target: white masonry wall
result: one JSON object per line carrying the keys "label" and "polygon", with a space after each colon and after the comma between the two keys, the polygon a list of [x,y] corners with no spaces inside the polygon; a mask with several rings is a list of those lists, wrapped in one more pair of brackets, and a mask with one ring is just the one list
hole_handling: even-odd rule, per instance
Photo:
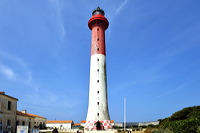
{"label": "white masonry wall", "polygon": [[55,127],[59,129],[64,129],[62,130],[66,129],[64,130],[71,129],[71,123],[46,123],[47,128],[48,127],[55,128]]}
{"label": "white masonry wall", "polygon": [[88,110],[87,121],[92,120],[110,120],[109,114],[108,111],[107,94],[107,90],[106,71],[106,59],[105,55],[101,54],[95,54],[91,56],[90,67],[90,78],[89,97],[89,105]]}

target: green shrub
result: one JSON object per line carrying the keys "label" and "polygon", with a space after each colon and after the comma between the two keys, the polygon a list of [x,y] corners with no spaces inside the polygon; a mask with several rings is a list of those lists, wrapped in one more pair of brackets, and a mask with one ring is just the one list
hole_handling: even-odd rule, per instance
{"label": "green shrub", "polygon": [[153,133],[173,133],[173,131],[171,131],[168,129],[156,129],[151,132]]}
{"label": "green shrub", "polygon": [[188,119],[184,120],[181,120],[168,122],[162,123],[163,124],[158,127],[162,129],[167,129],[167,128],[173,131],[175,132],[173,133],[197,133],[198,127],[200,124],[200,120],[196,119],[191,119],[187,120]]}
{"label": "green shrub", "polygon": [[183,109],[179,111],[174,113],[171,117],[166,118],[162,120],[160,120],[160,122],[159,127],[158,125],[159,130],[164,130],[169,129],[169,130],[174,132],[175,133],[200,133],[199,128],[198,128],[200,125],[200,106],[195,106],[193,107],[188,107]]}

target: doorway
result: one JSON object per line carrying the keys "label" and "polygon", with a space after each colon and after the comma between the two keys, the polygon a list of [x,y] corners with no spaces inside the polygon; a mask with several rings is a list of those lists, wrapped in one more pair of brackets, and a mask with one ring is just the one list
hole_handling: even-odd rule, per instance
{"label": "doorway", "polygon": [[99,121],[97,121],[96,124],[96,129],[99,130],[103,130],[103,127],[101,122]]}

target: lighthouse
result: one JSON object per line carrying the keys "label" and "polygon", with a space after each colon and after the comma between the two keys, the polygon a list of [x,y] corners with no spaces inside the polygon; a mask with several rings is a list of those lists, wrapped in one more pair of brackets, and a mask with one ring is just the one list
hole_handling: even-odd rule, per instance
{"label": "lighthouse", "polygon": [[91,42],[91,50],[90,69],[90,73],[89,94],[89,100],[87,116],[85,126],[86,129],[91,130],[106,130],[110,128],[111,128],[109,112],[108,108],[107,87],[106,68],[106,64],[105,35],[105,31],[108,27],[109,23],[107,19],[107,18],[104,17],[105,14],[103,10],[98,7],[99,8],[95,9],[92,13],[92,16],[88,22],[88,26],[91,31],[92,31]]}

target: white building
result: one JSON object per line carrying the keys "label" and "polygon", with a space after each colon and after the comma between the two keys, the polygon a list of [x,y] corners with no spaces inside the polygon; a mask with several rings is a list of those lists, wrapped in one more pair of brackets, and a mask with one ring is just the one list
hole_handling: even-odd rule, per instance
{"label": "white building", "polygon": [[85,127],[85,125],[86,121],[84,120],[83,120],[80,122],[80,126]]}
{"label": "white building", "polygon": [[0,92],[0,133],[11,131],[11,132],[15,132],[16,128],[16,117],[17,103],[18,99],[5,94],[5,92]]}
{"label": "white building", "polygon": [[159,121],[153,121],[149,122],[141,122],[140,121],[139,126],[143,126],[154,125],[159,125]]}
{"label": "white building", "polygon": [[35,128],[41,127],[45,127],[46,125],[46,118],[36,115],[28,113],[24,109],[22,112],[18,111],[17,110],[17,103],[18,99],[5,94],[5,92],[0,92],[0,133],[7,133],[8,131],[12,132],[16,132],[16,129],[17,125],[25,125],[29,127],[29,131],[30,131]]}
{"label": "white building", "polygon": [[60,130],[68,130],[72,128],[73,122],[72,120],[67,121],[55,120],[56,121],[49,120],[51,121],[46,121],[46,126],[49,128],[56,128]]}
{"label": "white building", "polygon": [[115,124],[114,120],[110,120],[111,127],[112,126],[116,125]]}
{"label": "white building", "polygon": [[[126,127],[130,128],[131,127],[138,126],[142,126],[155,125],[159,125],[159,121],[153,121],[149,122],[126,122]],[[120,122],[116,123],[113,125],[120,127],[124,127],[124,123]]]}
{"label": "white building", "polygon": [[26,110],[22,110],[22,112],[18,111],[17,112],[17,118],[16,125],[27,125],[29,127],[29,131],[32,131],[30,130],[37,128],[41,128],[39,129],[46,127],[46,118],[33,114],[27,113],[27,112]]}

